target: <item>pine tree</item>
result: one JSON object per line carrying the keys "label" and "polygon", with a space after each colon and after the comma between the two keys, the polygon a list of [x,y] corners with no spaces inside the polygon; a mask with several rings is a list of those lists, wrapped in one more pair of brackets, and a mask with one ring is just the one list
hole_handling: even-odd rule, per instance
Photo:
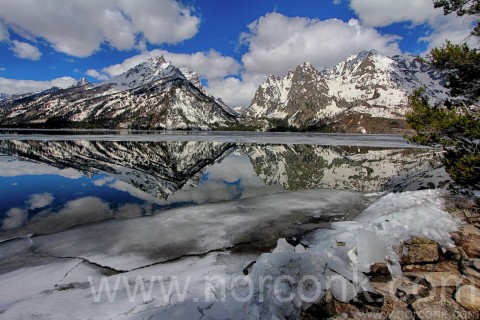
{"label": "pine tree", "polygon": [[[409,102],[412,109],[407,116],[407,123],[416,131],[416,135],[408,138],[419,144],[434,146],[442,146],[445,150],[445,165],[447,171],[455,182],[464,187],[480,188],[480,113],[479,109],[480,99],[480,51],[465,44],[455,45],[447,41],[445,45],[439,48],[433,48],[429,56],[429,62],[435,69],[443,71],[446,77],[446,87],[450,89],[451,96],[456,98],[449,101],[444,101],[443,105],[431,106],[423,88],[414,91],[410,96]],[[476,37],[480,37],[479,19],[480,15],[480,0],[434,0],[434,7],[443,7],[445,15],[455,12],[460,16],[467,14],[473,16],[476,22],[472,35]]]}

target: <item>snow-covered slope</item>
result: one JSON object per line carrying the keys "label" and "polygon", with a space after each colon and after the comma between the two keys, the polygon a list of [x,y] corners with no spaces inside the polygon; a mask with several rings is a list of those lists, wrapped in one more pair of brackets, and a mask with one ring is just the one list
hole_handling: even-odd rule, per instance
{"label": "snow-covered slope", "polygon": [[[358,122],[356,129],[361,132],[372,131],[362,127],[362,116],[398,120],[403,118],[407,110],[408,96],[414,89],[424,86],[429,96],[436,102],[448,97],[447,91],[443,85],[443,79],[441,74],[433,70],[420,58],[409,55],[399,55],[391,57],[382,56],[376,50],[362,52],[349,58],[333,67],[318,71],[309,63],[302,64],[282,78],[276,77],[272,75],[258,88],[250,106],[246,111],[246,115],[251,118],[271,118],[284,120],[286,124],[296,127],[314,125],[327,120],[340,122],[353,121]],[[357,113],[357,117],[347,116]]]}
{"label": "snow-covered slope", "polygon": [[219,103],[213,97],[206,94],[203,89],[196,73],[185,68],[178,68],[167,62],[161,57],[152,58],[109,80],[93,85],[81,80],[75,85],[66,89],[50,89],[37,94],[22,96],[22,98],[5,101],[0,116],[0,125],[22,125],[36,123],[44,123],[48,126],[72,126],[80,122],[81,126],[109,128],[151,129],[211,129],[216,126],[223,126],[236,120],[230,109]]}
{"label": "snow-covered slope", "polygon": [[0,93],[0,102],[6,99],[11,95],[8,94]]}

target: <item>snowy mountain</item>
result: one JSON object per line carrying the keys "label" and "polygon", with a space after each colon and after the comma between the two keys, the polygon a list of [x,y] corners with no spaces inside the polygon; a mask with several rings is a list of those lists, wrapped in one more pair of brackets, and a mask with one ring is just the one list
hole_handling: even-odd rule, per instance
{"label": "snowy mountain", "polygon": [[6,99],[11,95],[8,94],[0,93],[0,102]]}
{"label": "snowy mountain", "polygon": [[414,89],[423,86],[427,89],[427,94],[435,101],[448,98],[448,91],[444,88],[442,74],[432,70],[422,59],[410,55],[384,56],[374,50],[362,52],[349,58],[333,67],[319,71],[308,63],[302,64],[282,78],[271,75],[257,90],[250,106],[246,111],[246,116],[252,119],[274,119],[286,126],[295,127],[303,127],[333,124],[338,131],[379,133],[400,132],[405,128],[403,119],[407,109],[408,95]]}
{"label": "snowy mountain", "polygon": [[211,129],[217,126],[224,126],[230,123],[235,123],[236,119],[231,110],[226,108],[204,92],[197,74],[185,68],[178,68],[165,61],[163,57],[152,58],[109,80],[92,85],[82,79],[70,88],[64,89],[53,88],[42,92],[23,96],[18,99],[10,99],[2,103],[3,107],[0,113],[0,125],[37,125],[49,127],[81,127],[147,129]]}

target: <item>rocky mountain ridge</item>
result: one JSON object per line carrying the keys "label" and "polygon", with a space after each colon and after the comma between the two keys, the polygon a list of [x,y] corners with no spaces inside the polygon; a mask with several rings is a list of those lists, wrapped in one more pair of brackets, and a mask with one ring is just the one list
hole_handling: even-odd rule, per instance
{"label": "rocky mountain ridge", "polygon": [[200,130],[290,130],[365,133],[409,133],[404,118],[408,108],[408,95],[415,89],[423,86],[433,102],[439,102],[448,98],[448,91],[445,87],[442,74],[434,70],[421,58],[410,55],[384,56],[373,50],[353,55],[335,66],[320,71],[308,62],[301,64],[282,78],[271,74],[257,90],[249,107],[245,109],[231,108],[205,91],[197,74],[184,67],[179,68],[165,61],[163,57],[152,58],[115,77],[103,82],[92,84],[83,79],[65,89],[53,88],[35,93],[0,97],[0,127],[78,128]]}
{"label": "rocky mountain ridge", "polygon": [[33,125],[49,127],[80,127],[140,129],[201,129],[206,130],[236,122],[235,113],[204,92],[197,74],[185,68],[178,68],[165,61],[163,57],[156,57],[148,60],[121,74],[106,81],[95,84],[91,84],[82,79],[72,86],[65,89],[53,88],[37,93],[11,97],[1,102],[0,125],[4,126]]}
{"label": "rocky mountain ridge", "polygon": [[373,126],[367,122],[385,123],[389,130],[396,124],[399,131],[406,127],[403,120],[408,108],[408,95],[416,88],[424,86],[430,98],[436,102],[448,98],[448,92],[445,88],[442,74],[433,70],[421,58],[410,55],[398,55],[390,58],[371,50],[354,55],[333,67],[319,71],[308,62],[299,66],[282,78],[270,75],[257,90],[251,104],[245,111],[245,117],[251,121],[263,119],[280,121],[284,126],[296,128],[334,125],[347,132],[389,133]]}

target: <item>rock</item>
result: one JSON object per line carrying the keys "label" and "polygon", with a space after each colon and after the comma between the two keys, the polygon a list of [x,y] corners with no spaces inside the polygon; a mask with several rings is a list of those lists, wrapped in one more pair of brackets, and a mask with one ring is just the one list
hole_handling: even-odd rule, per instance
{"label": "rock", "polygon": [[458,245],[462,247],[468,257],[472,259],[475,258],[480,258],[480,229],[473,225],[469,224],[466,225],[462,225],[459,230],[459,234],[461,238],[461,240]]}
{"label": "rock", "polygon": [[461,244],[462,249],[463,249],[468,257],[469,258],[480,258],[480,237],[475,237],[475,239],[471,240],[473,239],[468,238],[468,240],[464,240]]}
{"label": "rock", "polygon": [[329,290],[325,295],[321,300],[321,301],[311,306],[302,314],[301,319],[316,319],[322,317],[328,316],[329,317],[333,317],[338,315],[336,311],[336,305],[337,301],[333,297],[332,293]]}
{"label": "rock", "polygon": [[403,267],[402,266],[402,271],[414,271],[415,268],[414,265],[407,265]]}
{"label": "rock", "polygon": [[478,287],[480,288],[480,281],[477,279],[473,277],[469,276],[464,276],[463,283],[465,285],[469,285],[473,286]]}
{"label": "rock", "polygon": [[321,301],[311,306],[301,314],[300,319],[303,320],[309,320],[330,318],[331,319],[352,319],[350,318],[358,319],[362,314],[353,304],[343,303],[335,299],[330,291],[328,291]]}
{"label": "rock", "polygon": [[469,224],[465,224],[461,226],[460,227],[458,233],[463,238],[471,236],[480,236],[480,229],[475,226],[476,225]]}
{"label": "rock", "polygon": [[384,302],[384,296],[378,293],[368,292],[361,292],[350,302],[360,310],[365,311],[379,311],[379,309],[383,306]]}
{"label": "rock", "polygon": [[404,277],[405,276],[415,282],[415,283],[424,285],[426,284],[429,289],[440,287],[456,287],[462,284],[462,280],[461,275],[457,272],[458,273],[450,272],[407,272],[409,273],[404,273]]}
{"label": "rock", "polygon": [[463,283],[466,284],[478,287],[480,287],[480,272],[479,272],[474,269],[469,267],[466,267],[462,270],[464,275]]}
{"label": "rock", "polygon": [[453,232],[449,235],[451,235],[451,238],[454,243],[457,244],[461,242],[462,238],[458,232]]}
{"label": "rock", "polygon": [[438,263],[432,264],[422,264],[406,265],[402,266],[402,271],[407,272],[450,272],[457,273],[458,271],[458,262],[456,261],[450,261],[446,260],[448,261],[443,261]]}
{"label": "rock", "polygon": [[429,295],[430,291],[426,286],[419,284],[413,283],[409,283],[411,284],[405,284],[397,288],[397,292],[396,296],[401,300],[409,304],[410,304],[416,300],[426,297]]}
{"label": "rock", "polygon": [[453,301],[448,301],[451,299],[446,298],[441,301],[437,300],[433,301],[429,298],[424,298],[413,302],[411,306],[415,314],[416,319],[423,320],[433,320],[458,319],[458,312],[459,307],[456,307]]}
{"label": "rock", "polygon": [[413,320],[415,319],[412,311],[407,308],[398,308],[400,309],[396,309],[391,312],[388,317],[388,320]]}
{"label": "rock", "polygon": [[388,267],[386,263],[374,263],[370,268],[370,272],[366,274],[366,275],[370,277],[370,281],[375,282],[387,282],[392,280],[392,276]]}
{"label": "rock", "polygon": [[454,297],[457,302],[463,307],[468,310],[473,311],[480,311],[480,290],[472,286],[468,285],[464,285],[457,289]]}
{"label": "rock", "polygon": [[428,239],[424,238],[413,238],[404,244],[402,248],[402,253],[405,252],[401,257],[401,264],[411,264],[428,263],[437,262],[439,259],[439,247],[438,243]]}
{"label": "rock", "polygon": [[475,270],[480,271],[480,259],[479,259],[476,258],[472,260],[472,266]]}
{"label": "rock", "polygon": [[450,247],[452,248],[447,248],[444,255],[448,260],[457,261],[461,261],[462,259],[462,253],[461,253],[459,248],[455,247]]}

